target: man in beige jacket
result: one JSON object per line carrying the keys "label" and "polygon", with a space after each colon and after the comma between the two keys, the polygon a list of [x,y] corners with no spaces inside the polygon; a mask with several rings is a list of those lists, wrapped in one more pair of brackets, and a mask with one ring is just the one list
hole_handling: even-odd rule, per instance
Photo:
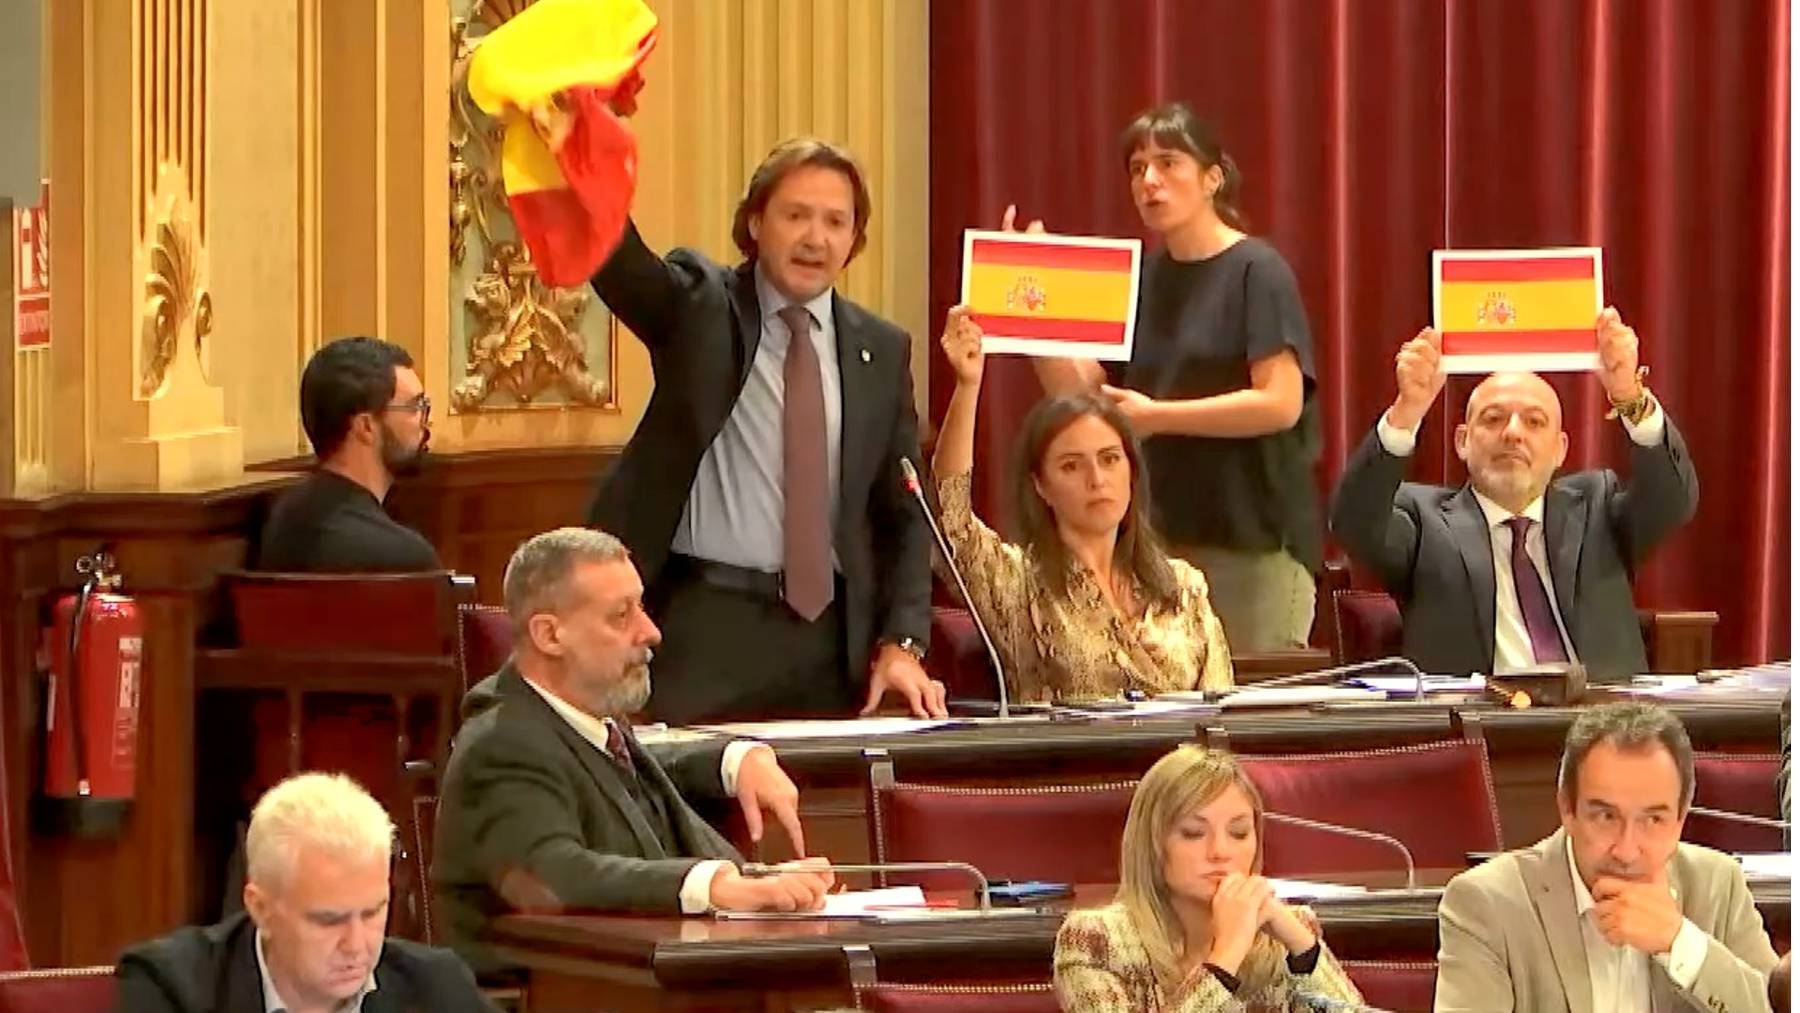
{"label": "man in beige jacket", "polygon": [[1557,801],[1563,828],[1533,847],[1507,853],[1455,878],[1446,889],[1439,908],[1440,952],[1435,1007],[1439,1013],[1686,1011],[1729,1013],[1769,1010],[1767,976],[1777,960],[1740,866],[1728,855],[1679,841],[1694,787],[1692,748],[1680,721],[1658,706],[1627,702],[1587,709],[1568,734],[1559,772]]}

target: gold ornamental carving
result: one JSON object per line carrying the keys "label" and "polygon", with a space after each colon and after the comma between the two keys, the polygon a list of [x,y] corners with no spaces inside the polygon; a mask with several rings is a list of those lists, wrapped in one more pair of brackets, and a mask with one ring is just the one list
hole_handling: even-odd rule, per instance
{"label": "gold ornamental carving", "polygon": [[450,208],[450,256],[453,268],[463,266],[469,255],[469,230],[472,225],[483,249],[481,273],[471,281],[461,300],[467,322],[465,375],[450,391],[453,410],[465,412],[509,405],[494,402],[495,395],[508,395],[520,406],[530,406],[559,391],[569,405],[608,406],[612,395],[610,380],[590,373],[587,341],[578,324],[592,297],[587,288],[557,289],[543,285],[524,245],[513,237],[500,168],[501,125],[476,110],[464,84],[469,59],[480,40],[467,33],[476,22],[493,28],[529,4],[530,0],[477,0],[466,15],[452,21],[452,121],[449,139]]}
{"label": "gold ornamental carving", "polygon": [[192,324],[192,351],[206,375],[208,359],[205,343],[212,329],[212,299],[200,282],[201,245],[190,209],[182,200],[168,200],[154,221],[153,236],[147,252],[148,265],[142,310],[140,396],[151,399],[161,393],[168,380],[169,369],[181,351],[182,336]]}
{"label": "gold ornamental carving", "polygon": [[459,410],[476,410],[495,392],[507,392],[526,406],[551,388],[560,388],[572,404],[605,405],[609,394],[608,384],[587,372],[586,351],[575,325],[590,296],[584,289],[548,289],[539,283],[534,267],[522,255],[515,242],[497,242],[485,273],[478,278],[464,301],[480,326],[469,338],[468,376],[452,390],[452,403]]}

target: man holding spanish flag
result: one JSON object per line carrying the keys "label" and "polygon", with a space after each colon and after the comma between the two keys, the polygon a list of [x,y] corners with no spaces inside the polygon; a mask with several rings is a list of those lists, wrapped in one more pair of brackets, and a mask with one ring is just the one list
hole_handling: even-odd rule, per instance
{"label": "man holding spanish flag", "polygon": [[671,723],[870,713],[890,691],[919,716],[945,716],[945,689],[921,668],[929,630],[930,532],[900,480],[900,457],[920,457],[906,332],[835,293],[835,281],[864,244],[872,205],[861,168],[849,153],[825,141],[801,137],[779,144],[756,170],[737,209],[731,235],[745,262],[727,268],[688,248],[660,257],[646,246],[628,215],[638,166],[635,139],[624,124],[644,83],[639,69],[657,41],[657,18],[641,0],[538,0],[483,39],[471,62],[468,88],[481,108],[505,119],[505,182],[520,234],[546,284],[591,284],[610,310],[649,349],[656,385],[641,423],[600,489],[588,521],[625,541],[646,583],[645,604],[664,636],[652,667],[651,717]]}
{"label": "man holding spanish flag", "polygon": [[799,138],[779,144],[755,171],[735,214],[732,236],[745,261],[727,268],[688,248],[657,256],[629,223],[619,246],[592,280],[598,295],[649,349],[657,384],[641,423],[599,492],[589,523],[622,536],[645,576],[648,606],[665,635],[652,668],[651,716],[671,723],[869,713],[892,691],[919,717],[945,715],[945,689],[920,666],[929,630],[929,528],[901,482],[900,459],[920,456],[906,333],[833,291],[837,278],[864,243],[872,206],[861,169],[847,151],[819,139]]}
{"label": "man holding spanish flag", "polygon": [[1460,490],[1402,482],[1420,425],[1444,386],[1443,341],[1428,327],[1403,345],[1396,357],[1397,398],[1349,461],[1333,497],[1330,529],[1354,560],[1374,569],[1403,608],[1405,654],[1429,673],[1507,672],[1552,663],[1580,660],[1595,680],[1619,680],[1646,671],[1646,656],[1631,594],[1632,575],[1651,549],[1691,518],[1698,503],[1698,479],[1684,440],[1643,380],[1637,335],[1608,307],[1594,326],[1599,378],[1632,446],[1631,474],[1627,480],[1609,470],[1591,470],[1554,478],[1569,449],[1559,399],[1551,386],[1535,373],[1495,373],[1475,387],[1454,442],[1471,478]]}

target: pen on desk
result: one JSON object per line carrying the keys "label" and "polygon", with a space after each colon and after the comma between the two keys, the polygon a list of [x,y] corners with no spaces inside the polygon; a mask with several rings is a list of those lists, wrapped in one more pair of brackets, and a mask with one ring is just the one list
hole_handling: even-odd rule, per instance
{"label": "pen on desk", "polygon": [[864,910],[874,912],[901,912],[922,909],[954,909],[960,907],[959,902],[953,899],[929,899],[921,903],[872,905],[865,906]]}

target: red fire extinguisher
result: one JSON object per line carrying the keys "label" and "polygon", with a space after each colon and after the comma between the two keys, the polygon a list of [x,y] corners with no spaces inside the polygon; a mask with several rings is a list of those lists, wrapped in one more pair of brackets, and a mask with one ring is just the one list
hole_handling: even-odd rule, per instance
{"label": "red fire extinguisher", "polygon": [[120,833],[135,793],[138,717],[143,674],[143,620],[135,600],[118,592],[121,582],[110,555],[99,552],[76,561],[84,582],[78,592],[61,597],[53,607],[53,622],[48,632],[49,676],[46,692],[45,753],[42,798],[50,827],[90,837]]}

